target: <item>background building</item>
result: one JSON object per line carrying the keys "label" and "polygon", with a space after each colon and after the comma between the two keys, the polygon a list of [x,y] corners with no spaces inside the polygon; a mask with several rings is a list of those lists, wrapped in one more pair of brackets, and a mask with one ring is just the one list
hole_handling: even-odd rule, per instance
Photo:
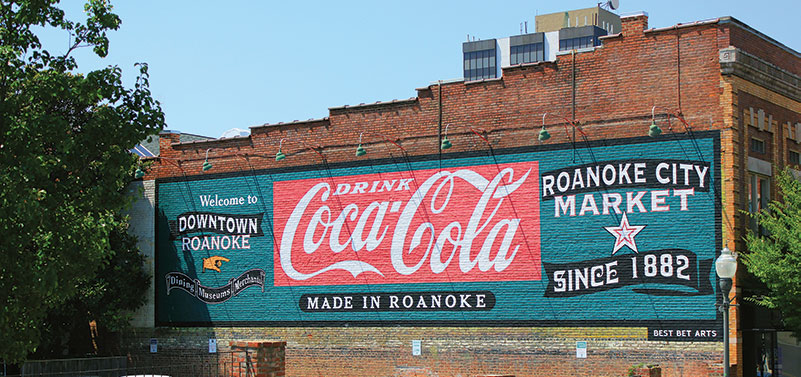
{"label": "background building", "polygon": [[[287,375],[621,375],[637,364],[660,364],[665,375],[709,375],[722,371],[722,314],[716,309],[717,285],[712,262],[724,246],[746,253],[742,237],[752,224],[740,211],[761,209],[776,192],[770,181],[775,169],[798,168],[801,137],[801,66],[798,53],[731,17],[652,30],[644,13],[603,21],[608,15],[599,7],[594,22],[494,40],[464,43],[464,80],[431,83],[411,99],[331,108],[327,118],[252,127],[250,136],[181,142],[178,134],[165,133],[160,136],[160,154],[142,183],[145,195],[136,208],[143,249],[153,260],[155,297],[125,341],[132,353],[145,352],[151,339],[157,339],[162,352],[205,347],[211,337],[223,348],[232,340],[273,339],[287,342]],[[779,317],[742,303],[731,311],[731,363],[738,376],[796,367],[786,353],[799,351],[781,331]],[[752,287],[742,270],[733,291],[741,297]]]}

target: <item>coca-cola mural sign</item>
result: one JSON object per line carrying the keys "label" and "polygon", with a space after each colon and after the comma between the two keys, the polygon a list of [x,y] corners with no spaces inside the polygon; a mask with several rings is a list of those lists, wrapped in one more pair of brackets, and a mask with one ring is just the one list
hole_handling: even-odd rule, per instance
{"label": "coca-cola mural sign", "polygon": [[491,281],[540,280],[538,169],[536,162],[519,163],[361,175],[274,182],[274,212],[277,247],[274,252],[274,282],[276,286],[470,282]]}
{"label": "coca-cola mural sign", "polygon": [[715,309],[715,279],[712,262],[722,246],[718,133],[709,132],[661,139],[641,138],[511,149],[440,159],[438,154],[413,158],[371,159],[366,156],[352,163],[316,165],[175,177],[157,180],[156,320],[161,325],[230,325],[303,326],[309,325],[608,326],[630,325],[643,328],[654,339],[710,340],[719,338],[720,315]]}

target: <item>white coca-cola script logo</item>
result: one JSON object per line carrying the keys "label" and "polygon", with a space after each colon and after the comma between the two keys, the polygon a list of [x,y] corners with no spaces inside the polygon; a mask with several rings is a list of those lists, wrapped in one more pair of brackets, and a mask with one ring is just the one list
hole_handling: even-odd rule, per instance
{"label": "white coca-cola script logo", "polygon": [[[309,280],[311,284],[348,284],[447,281],[482,281],[486,279],[473,271],[503,273],[515,280],[539,278],[539,230],[537,172],[535,163],[512,164],[472,167],[449,171],[428,170],[411,172],[413,178],[403,178],[401,173],[390,173],[311,180],[276,183],[276,222],[280,236],[275,277],[277,286]],[[291,194],[301,186],[301,182],[311,186],[298,199]],[[515,260],[525,259],[517,269],[508,273]],[[294,206],[289,214],[280,209],[294,202]],[[370,278],[355,279],[364,273],[374,273]],[[521,235],[521,224],[525,224],[526,235]],[[291,190],[279,198],[279,190]],[[347,279],[341,272],[347,272],[352,278]],[[418,186],[416,180],[425,178]]]}

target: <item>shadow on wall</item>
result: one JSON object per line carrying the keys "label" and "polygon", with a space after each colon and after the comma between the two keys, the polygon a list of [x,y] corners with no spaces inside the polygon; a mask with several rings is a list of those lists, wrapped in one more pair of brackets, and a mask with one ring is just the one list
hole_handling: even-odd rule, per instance
{"label": "shadow on wall", "polygon": [[[186,323],[190,318],[192,322],[208,323],[212,321],[206,304],[196,297],[194,291],[199,280],[197,264],[195,257],[190,250],[178,250],[173,239],[174,232],[170,229],[170,223],[165,215],[163,210],[159,209],[157,224],[157,244],[155,276],[156,300],[156,325],[167,323],[173,324]],[[185,289],[172,287],[168,292],[168,280],[172,279],[172,286],[176,284],[175,277],[167,274],[176,273],[184,274],[190,280],[183,283],[193,283],[194,285]]]}

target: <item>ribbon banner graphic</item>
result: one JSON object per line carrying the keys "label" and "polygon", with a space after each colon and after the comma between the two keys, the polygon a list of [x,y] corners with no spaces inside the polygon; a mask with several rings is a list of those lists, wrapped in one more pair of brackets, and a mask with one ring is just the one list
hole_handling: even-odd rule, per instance
{"label": "ribbon banner graphic", "polygon": [[215,304],[224,302],[240,293],[245,289],[254,286],[259,286],[264,292],[264,287],[266,272],[261,269],[252,269],[245,272],[236,278],[230,280],[229,283],[221,287],[208,287],[200,284],[200,281],[180,272],[169,272],[166,276],[167,295],[173,289],[180,289],[196,297],[197,299],[206,303]]}
{"label": "ribbon banner graphic", "polygon": [[708,278],[712,265],[712,259],[698,260],[696,254],[688,250],[678,249],[664,249],[631,254],[574,262],[563,264],[543,263],[549,280],[544,297],[571,297],[594,293],[633,285],[652,284],[678,285],[694,289],[694,291],[650,288],[634,288],[633,292],[655,296],[691,296],[712,294],[713,290]]}

